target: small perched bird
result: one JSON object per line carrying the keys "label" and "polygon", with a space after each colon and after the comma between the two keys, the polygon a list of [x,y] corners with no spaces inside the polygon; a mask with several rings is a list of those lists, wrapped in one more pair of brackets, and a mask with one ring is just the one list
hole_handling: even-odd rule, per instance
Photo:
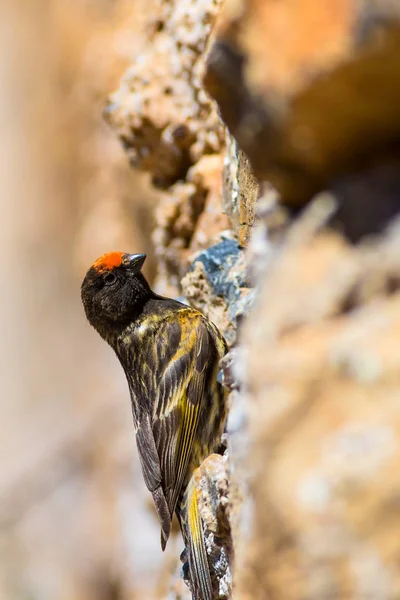
{"label": "small perched bird", "polygon": [[212,585],[195,490],[190,478],[203,459],[218,448],[226,417],[225,391],[217,381],[218,363],[227,350],[226,343],[216,326],[198,311],[175,300],[159,296],[152,291],[141,271],[146,255],[113,252],[101,256],[88,271],[82,283],[81,292],[85,312],[90,323],[114,350],[125,372],[129,386],[137,445],[145,482],[152,495],[161,525],[161,545],[164,550],[170,533],[173,514],[177,514],[187,549],[192,592],[195,600],[212,600]]}

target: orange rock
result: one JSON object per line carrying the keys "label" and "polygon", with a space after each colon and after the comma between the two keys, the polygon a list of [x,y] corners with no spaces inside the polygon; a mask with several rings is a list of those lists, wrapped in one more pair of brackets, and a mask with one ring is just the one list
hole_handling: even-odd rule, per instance
{"label": "orange rock", "polygon": [[400,136],[400,14],[399,5],[389,0],[374,1],[373,9],[368,1],[342,0],[335,3],[335,11],[327,0],[287,0],[280,2],[269,0],[227,0],[209,56],[205,83],[208,90],[218,103],[223,119],[242,149],[248,156],[257,177],[271,182],[277,189],[284,203],[299,206],[308,201],[312,195],[330,185],[338,176],[393,159],[398,163],[396,149]]}

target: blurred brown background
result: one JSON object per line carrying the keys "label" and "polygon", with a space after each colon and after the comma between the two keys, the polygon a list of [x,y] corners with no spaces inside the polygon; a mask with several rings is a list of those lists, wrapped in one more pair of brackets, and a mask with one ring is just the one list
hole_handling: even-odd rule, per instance
{"label": "blurred brown background", "polygon": [[152,598],[160,583],[157,561],[168,560],[160,552],[157,520],[146,508],[146,496],[135,454],[130,405],[123,375],[112,352],[87,325],[80,302],[80,281],[88,266],[101,253],[113,249],[148,252],[148,276],[154,273],[149,233],[152,225],[150,213],[156,199],[145,180],[131,169],[117,139],[100,116],[108,93],[113,89],[147,33],[142,27],[140,2],[129,0],[16,0],[0,8],[0,126],[2,134],[0,172],[2,211],[0,239],[2,262],[0,327],[2,332],[0,360],[1,386],[0,453],[0,597],[12,600],[41,598],[77,600],[131,598]]}

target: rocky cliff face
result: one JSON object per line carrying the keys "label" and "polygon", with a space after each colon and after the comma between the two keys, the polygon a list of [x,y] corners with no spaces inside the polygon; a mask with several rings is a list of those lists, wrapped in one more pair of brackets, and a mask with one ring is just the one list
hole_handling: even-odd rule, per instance
{"label": "rocky cliff face", "polygon": [[[280,2],[250,0],[202,1],[177,0],[161,2],[148,43],[111,97],[107,115],[122,140],[134,165],[150,173],[155,186],[165,189],[158,208],[154,238],[158,259],[158,290],[183,295],[219,325],[232,349],[222,363],[222,380],[230,391],[230,411],[227,427],[227,449],[224,456],[213,455],[200,467],[198,482],[205,536],[214,573],[215,597],[248,599],[393,599],[400,596],[400,478],[397,473],[400,456],[400,252],[400,228],[396,218],[400,208],[400,11],[397,2],[342,0],[336,3],[307,0]],[[172,591],[169,598],[177,598],[186,592]]]}

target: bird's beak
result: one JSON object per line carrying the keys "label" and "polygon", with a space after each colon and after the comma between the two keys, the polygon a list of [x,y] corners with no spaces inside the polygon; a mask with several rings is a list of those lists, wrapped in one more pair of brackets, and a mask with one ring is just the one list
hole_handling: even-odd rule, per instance
{"label": "bird's beak", "polygon": [[123,258],[123,262],[134,274],[139,273],[143,265],[146,258],[146,254],[125,254]]}

